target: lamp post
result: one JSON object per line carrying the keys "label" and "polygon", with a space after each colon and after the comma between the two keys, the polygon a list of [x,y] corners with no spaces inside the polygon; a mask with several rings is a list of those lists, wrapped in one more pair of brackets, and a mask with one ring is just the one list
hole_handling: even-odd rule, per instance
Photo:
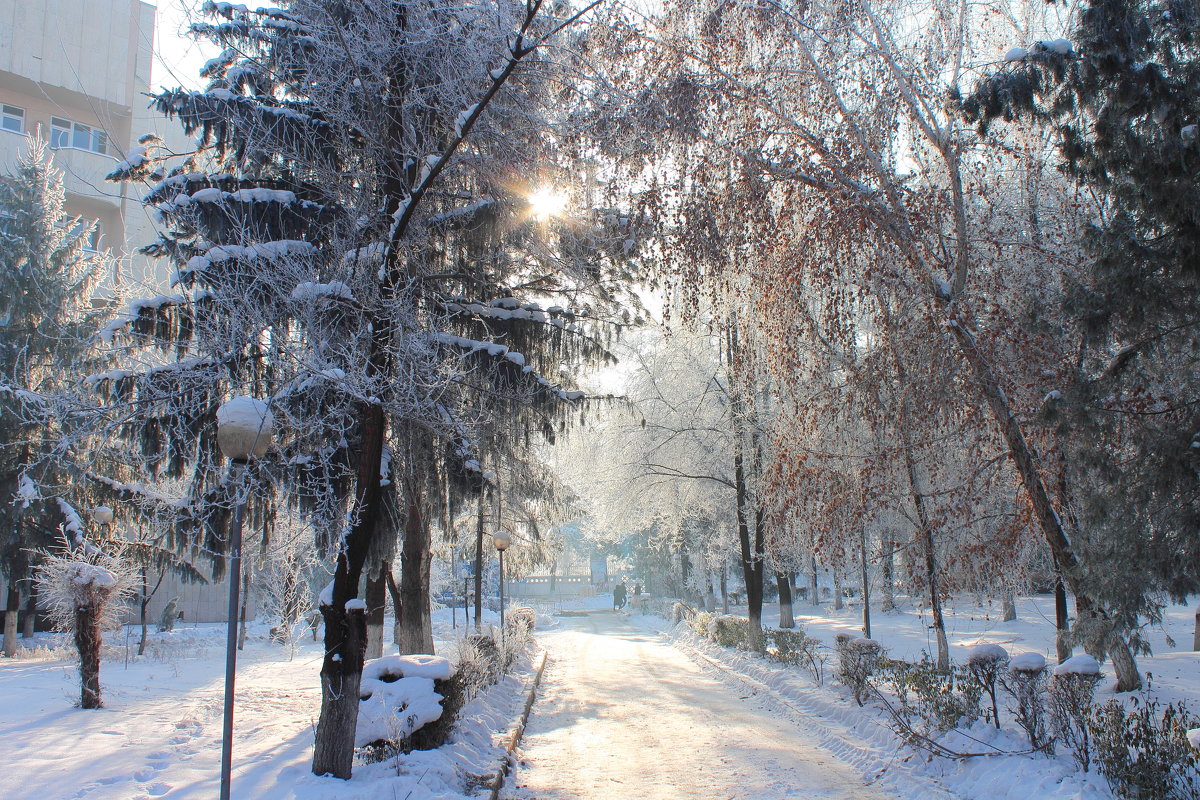
{"label": "lamp post", "polygon": [[[246,464],[252,459],[264,455],[270,446],[273,430],[273,418],[265,402],[240,395],[224,403],[217,411],[217,440],[222,454],[231,460],[231,482],[238,492]],[[231,800],[232,745],[237,641],[237,620],[240,601],[242,533],[245,497],[238,497],[235,505],[230,536],[230,574],[226,653],[226,661],[220,790],[221,800]]]}
{"label": "lamp post", "polygon": [[504,586],[504,552],[511,544],[511,537],[505,532],[501,530],[493,535],[493,544],[498,552],[499,560],[499,585],[500,617],[501,651],[504,652],[505,644],[505,615]]}

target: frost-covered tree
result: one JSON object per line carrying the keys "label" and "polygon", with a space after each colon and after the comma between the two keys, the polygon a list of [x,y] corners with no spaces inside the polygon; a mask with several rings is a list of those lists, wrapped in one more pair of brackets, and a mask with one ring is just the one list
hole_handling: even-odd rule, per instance
{"label": "frost-covered tree", "polygon": [[[80,661],[81,707],[86,710],[103,707],[99,677],[104,630],[119,625],[121,600],[132,588],[134,574],[128,563],[115,554],[83,538],[76,541],[69,539],[58,549],[45,552],[36,570],[36,578],[45,605],[57,629],[72,632]],[[118,543],[108,542],[109,547],[119,547]]]}
{"label": "frost-covered tree", "polygon": [[129,460],[123,485],[137,489],[136,474],[179,482],[179,542],[224,557],[224,524],[235,489],[224,479],[214,447],[213,414],[223,398],[236,392],[269,399],[279,432],[278,447],[252,469],[252,515],[268,531],[277,503],[289,503],[318,531],[318,544],[334,563],[332,583],[320,598],[328,645],[322,667],[323,698],[313,769],[348,778],[367,623],[359,587],[368,570],[382,571],[400,542],[402,648],[429,651],[428,594],[433,517],[444,493],[469,498],[488,482],[489,431],[501,437],[553,431],[582,396],[570,386],[570,359],[604,356],[591,320],[615,302],[608,249],[622,254],[628,225],[619,215],[581,215],[551,232],[532,217],[527,199],[547,163],[542,131],[555,68],[540,46],[579,18],[580,11],[534,4],[300,1],[254,11],[224,2],[204,5],[213,20],[192,29],[225,49],[205,70],[205,91],[166,90],[154,99],[158,108],[198,136],[200,152],[166,175],[150,149],[135,152],[111,177],[153,181],[147,197],[167,231],[148,251],[174,260],[181,293],[133,303],[105,332],[137,350],[123,370],[95,377],[98,391],[136,413],[137,458]]}
{"label": "frost-covered tree", "polygon": [[[1064,463],[1081,532],[1079,549],[1104,568],[1077,569],[1081,589],[1105,602],[1104,614],[1086,614],[1081,632],[1095,649],[1115,633],[1136,635],[1143,620],[1158,620],[1163,592],[1178,599],[1200,591],[1200,451],[1196,354],[1200,334],[1197,208],[1193,184],[1200,157],[1198,88],[1200,84],[1200,19],[1189,5],[1136,0],[1094,0],[1083,5],[1069,39],[1026,41],[1009,51],[1006,64],[978,83],[962,107],[984,132],[1003,128],[992,122],[1031,120],[1053,132],[1064,171],[1105,199],[1105,212],[1083,238],[1090,255],[1089,273],[1075,280],[1063,300],[1064,311],[1082,331],[1080,357],[1048,410],[1064,441]],[[1133,688],[1139,679],[1122,676],[1122,688]]]}
{"label": "frost-covered tree", "polygon": [[26,585],[31,620],[36,606],[29,572],[35,551],[50,545],[60,523],[67,521],[58,502],[66,490],[64,453],[55,450],[51,426],[51,396],[66,386],[77,360],[83,356],[98,317],[91,296],[109,262],[106,256],[86,249],[93,226],[67,214],[61,173],[52,167],[45,143],[35,137],[20,158],[13,176],[0,176],[0,568],[8,583],[5,622],[5,653],[12,657],[16,646],[16,625],[22,585]]}

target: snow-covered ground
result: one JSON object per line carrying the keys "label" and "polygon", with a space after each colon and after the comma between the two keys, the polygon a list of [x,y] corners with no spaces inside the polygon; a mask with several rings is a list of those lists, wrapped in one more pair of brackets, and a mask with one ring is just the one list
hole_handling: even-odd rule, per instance
{"label": "snow-covered ground", "polygon": [[[857,707],[848,691],[831,678],[836,659],[831,658],[824,685],[818,686],[807,674],[747,652],[721,647],[659,617],[633,615],[629,621],[647,632],[654,632],[746,694],[772,698],[775,709],[819,739],[823,746],[895,796],[907,798],[962,798],[968,800],[1099,800],[1113,797],[1104,779],[1095,773],[1079,774],[1069,754],[1060,751],[1056,757],[993,755],[962,760],[931,759],[902,745],[880,709]],[[992,612],[966,601],[948,606],[946,620],[954,660],[965,661],[969,645],[997,643],[1013,654],[1039,651],[1054,663],[1053,598],[1035,597],[1020,600],[1018,621],[1001,623],[997,608]],[[1169,609],[1163,627],[1148,632],[1156,654],[1139,660],[1144,676],[1152,676],[1151,691],[1164,701],[1184,700],[1194,709],[1200,708],[1200,655],[1185,649],[1191,642],[1194,609],[1176,606]],[[932,647],[927,615],[902,605],[901,610],[872,616],[872,634],[894,657],[913,659]],[[815,608],[798,604],[797,624],[830,646],[841,631],[861,637],[861,606],[835,611],[831,606]],[[1001,713],[1007,723],[1000,732],[981,720],[967,732],[970,738],[951,733],[946,742],[960,751],[1021,751],[1028,746],[1013,725],[1011,713]],[[1114,695],[1110,679],[1097,689],[1097,702],[1103,702]],[[1111,678],[1111,668],[1106,665],[1104,673]]]}
{"label": "snow-covered ground", "polygon": [[[218,795],[225,632],[221,625],[201,625],[152,636],[150,656],[124,663],[124,634],[111,636],[100,674],[106,708],[86,712],[75,707],[79,693],[77,666],[58,650],[0,663],[0,750],[9,769],[0,770],[0,798],[7,800],[125,800],[162,797],[210,800]],[[314,726],[319,713],[321,644],[302,639],[290,661],[285,649],[267,642],[262,627],[239,655],[234,754],[233,797],[260,800],[366,800],[370,798],[407,798],[411,800],[459,800],[495,770],[503,751],[500,741],[518,715],[529,674],[529,659],[510,677],[463,708],[454,746],[356,768],[352,781],[314,777],[309,770]],[[436,611],[435,630],[440,652],[453,652],[455,631],[450,628],[448,611]],[[131,652],[136,652],[137,631],[130,633]],[[54,637],[38,637],[42,645],[59,641]]]}
{"label": "snow-covered ground", "polygon": [[658,636],[645,632],[610,610],[598,610],[587,616],[564,618],[561,628],[539,637],[551,660],[526,732],[518,768],[504,797],[532,800],[596,800],[619,797],[658,800],[737,798],[748,800],[779,800],[802,797],[817,800],[878,800],[890,796],[864,784],[858,771],[828,752],[807,731],[773,709],[771,698],[738,692]]}

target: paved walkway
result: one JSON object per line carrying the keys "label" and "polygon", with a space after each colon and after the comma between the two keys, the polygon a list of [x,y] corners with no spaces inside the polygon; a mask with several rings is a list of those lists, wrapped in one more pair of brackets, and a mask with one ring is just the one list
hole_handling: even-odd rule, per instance
{"label": "paved walkway", "polygon": [[506,797],[530,800],[606,800],[613,797],[641,800],[881,800],[889,796],[864,784],[855,771],[826,752],[793,723],[771,713],[768,699],[742,695],[657,636],[640,631],[613,612],[592,612],[589,616],[561,618],[562,627],[539,636],[551,659],[522,744],[523,761],[510,781]]}

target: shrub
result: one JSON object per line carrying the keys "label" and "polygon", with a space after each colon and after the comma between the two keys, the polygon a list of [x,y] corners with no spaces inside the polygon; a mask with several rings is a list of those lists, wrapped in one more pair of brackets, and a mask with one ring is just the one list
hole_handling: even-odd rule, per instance
{"label": "shrub", "polygon": [[698,612],[690,619],[689,623],[694,631],[699,635],[706,638],[710,638],[709,623],[715,618],[714,614],[707,612]]}
{"label": "shrub", "polygon": [[772,629],[766,632],[766,636],[768,647],[764,655],[775,661],[800,667],[808,670],[818,684],[823,683],[824,666],[827,660],[825,649],[819,640],[808,636],[800,629]]}
{"label": "shrub", "polygon": [[1032,748],[1052,750],[1052,742],[1047,732],[1045,700],[1047,675],[1045,658],[1039,653],[1025,653],[1011,658],[1007,672],[1002,672],[999,678],[1001,686],[1014,698],[1017,707],[1016,720],[1025,732]]}
{"label": "shrub", "polygon": [[852,689],[856,701],[861,707],[870,687],[869,679],[877,667],[883,652],[881,646],[873,640],[862,638],[854,638],[846,634],[839,634],[836,638],[836,647],[839,659],[838,677],[841,682]]}
{"label": "shrub", "polygon": [[533,608],[521,606],[508,609],[505,614],[509,633],[524,640],[528,639],[536,628],[536,612]]}
{"label": "shrub", "polygon": [[672,607],[671,612],[671,620],[673,625],[677,625],[681,622],[690,621],[696,615],[696,611],[682,602],[675,602]]}
{"label": "shrub", "polygon": [[725,647],[745,647],[749,640],[749,625],[748,620],[730,615],[718,615],[708,622],[708,635],[719,645]]}
{"label": "shrub", "polygon": [[[980,702],[984,689],[968,667],[954,665],[948,670],[940,670],[924,652],[921,661],[915,663],[888,659],[879,664],[879,671],[883,679],[889,683],[899,702],[898,715],[910,731],[926,736],[951,730],[962,725],[969,725],[980,717]],[[914,726],[914,721],[920,721],[920,726]]]}
{"label": "shrub", "polygon": [[1094,658],[1088,655],[1080,655],[1066,660],[1055,668],[1048,692],[1051,721],[1057,740],[1069,747],[1080,768],[1086,773],[1090,768],[1091,758],[1091,742],[1089,726],[1095,688],[1101,678],[1098,664]]}
{"label": "shrub", "polygon": [[988,693],[991,703],[991,716],[996,729],[1000,728],[996,690],[998,678],[1009,662],[1009,656],[1005,648],[992,644],[983,644],[972,647],[968,655],[967,667],[971,675],[979,685],[982,690]]}
{"label": "shrub", "polygon": [[489,636],[477,633],[467,636],[459,642],[456,674],[460,677],[463,689],[467,696],[473,696],[483,689],[497,682],[504,671],[500,652],[497,642]]}
{"label": "shrub", "polygon": [[1108,780],[1117,796],[1131,800],[1161,799],[1166,800],[1193,800],[1200,797],[1200,755],[1189,743],[1187,733],[1189,728],[1200,726],[1200,721],[1190,715],[1184,705],[1169,704],[1160,710],[1158,702],[1152,698],[1140,703],[1134,698],[1134,708],[1127,713],[1119,701],[1111,700],[1092,714],[1089,724],[1098,769]]}

